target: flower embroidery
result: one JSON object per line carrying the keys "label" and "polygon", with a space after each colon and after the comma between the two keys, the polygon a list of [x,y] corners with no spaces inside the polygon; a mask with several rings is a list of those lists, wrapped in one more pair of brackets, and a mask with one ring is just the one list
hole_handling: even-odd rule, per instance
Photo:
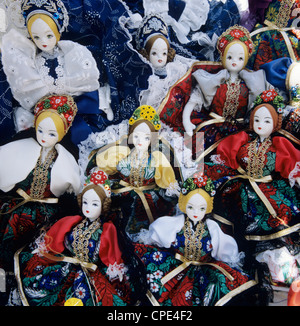
{"label": "flower embroidery", "polygon": [[276,91],[272,89],[268,90],[267,90],[263,92],[262,93],[261,98],[266,102],[273,101],[277,95],[278,95]]}
{"label": "flower embroidery", "polygon": [[157,251],[158,252],[153,253],[152,257],[155,262],[158,262],[162,260],[163,256],[161,252]]}
{"label": "flower embroidery", "polygon": [[105,175],[103,171],[99,170],[99,171],[92,173],[91,178],[90,176],[90,181],[95,184],[97,185],[100,184],[104,184],[107,179],[107,176]]}

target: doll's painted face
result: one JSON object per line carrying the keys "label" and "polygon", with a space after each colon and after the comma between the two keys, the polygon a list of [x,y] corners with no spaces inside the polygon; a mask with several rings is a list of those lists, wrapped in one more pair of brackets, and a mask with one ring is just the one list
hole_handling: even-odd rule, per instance
{"label": "doll's painted face", "polygon": [[157,39],[156,39],[151,48],[149,55],[149,59],[152,64],[154,68],[162,68],[166,65],[167,61],[168,51],[168,47],[166,43],[163,39],[159,38]]}
{"label": "doll's painted face", "polygon": [[36,137],[38,142],[41,146],[45,148],[49,148],[53,147],[57,143],[59,139],[59,135],[57,131],[56,127],[53,121],[50,117],[49,117],[42,120],[37,127],[36,132]]}
{"label": "doll's painted face", "polygon": [[46,52],[51,52],[55,46],[57,42],[56,36],[47,23],[42,20],[43,19],[37,18],[33,23],[31,27],[31,34],[34,42],[39,49]]}
{"label": "doll's painted face", "polygon": [[132,138],[133,144],[138,151],[144,152],[148,150],[151,140],[151,131],[149,127],[146,123],[141,123],[140,125],[135,128],[132,134]]}
{"label": "doll's painted face", "polygon": [[234,43],[236,44],[231,45],[226,54],[225,65],[226,69],[230,72],[238,72],[242,70],[244,66],[245,60],[245,54],[244,49],[242,45],[238,43]]}
{"label": "doll's painted face", "polygon": [[94,189],[89,189],[83,194],[82,199],[82,211],[85,217],[89,218],[90,220],[94,220],[100,216],[102,208],[102,205],[101,200],[97,194]]}
{"label": "doll's painted face", "polygon": [[273,119],[270,112],[269,111],[266,107],[263,106],[260,108],[255,112],[253,124],[253,128],[255,132],[261,139],[262,140],[270,136],[273,131],[274,126]]}
{"label": "doll's painted face", "polygon": [[206,213],[207,209],[207,203],[204,197],[197,193],[191,197],[187,203],[186,208],[186,213],[189,219],[195,224],[203,219]]}

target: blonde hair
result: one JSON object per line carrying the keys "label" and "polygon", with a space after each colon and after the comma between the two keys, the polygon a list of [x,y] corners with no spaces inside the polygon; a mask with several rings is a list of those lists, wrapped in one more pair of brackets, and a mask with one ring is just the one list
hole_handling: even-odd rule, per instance
{"label": "blonde hair", "polygon": [[200,194],[205,200],[207,203],[207,207],[206,214],[208,214],[212,212],[213,208],[213,200],[214,198],[209,195],[206,191],[200,188],[199,188],[189,192],[187,195],[180,194],[178,202],[179,209],[184,213],[186,213],[186,207],[188,202],[192,196],[196,194]]}
{"label": "blonde hair", "polygon": [[56,24],[54,20],[49,16],[48,15],[39,13],[40,14],[35,14],[31,17],[29,19],[27,23],[27,28],[32,40],[33,40],[32,34],[31,32],[32,24],[38,19],[42,19],[50,28],[54,34],[56,38],[56,42],[58,42],[60,40],[60,36],[61,36],[59,32]]}
{"label": "blonde hair", "polygon": [[59,114],[54,110],[50,109],[41,112],[35,119],[34,125],[36,130],[37,128],[41,121],[42,121],[47,118],[51,118],[55,125],[58,135],[58,141],[61,141],[62,139],[65,135],[65,125],[63,120]]}
{"label": "blonde hair", "polygon": [[225,69],[226,67],[226,59],[227,53],[230,47],[235,44],[239,44],[243,47],[245,55],[245,58],[243,68],[247,65],[249,57],[249,51],[246,45],[242,42],[238,40],[233,40],[235,41],[230,42],[225,48],[224,52],[222,56],[222,64]]}

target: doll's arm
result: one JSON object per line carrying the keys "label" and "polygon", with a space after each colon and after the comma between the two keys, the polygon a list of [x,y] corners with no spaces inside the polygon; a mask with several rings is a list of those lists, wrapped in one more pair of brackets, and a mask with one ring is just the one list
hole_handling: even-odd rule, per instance
{"label": "doll's arm", "polygon": [[214,221],[207,219],[207,224],[209,231],[211,235],[212,247],[213,247],[212,254],[213,258],[228,263],[231,267],[238,266],[243,255],[242,253],[239,253],[238,246],[234,238],[222,232],[218,224]]}
{"label": "doll's arm", "polygon": [[193,131],[196,127],[191,121],[191,115],[194,110],[198,109],[198,111],[200,111],[202,107],[204,102],[203,98],[202,93],[198,85],[196,85],[196,86],[192,91],[191,95],[183,110],[182,120],[185,131],[189,136],[193,136]]}
{"label": "doll's arm", "polygon": [[67,216],[57,221],[47,232],[44,239],[45,239],[45,248],[49,251],[56,254],[58,253],[62,253],[64,251],[65,247],[64,242],[66,234],[72,230],[72,228],[82,220],[82,217],[78,215],[74,215],[76,216]]}
{"label": "doll's arm", "polygon": [[170,196],[175,195],[179,195],[178,190],[178,183],[175,177],[175,174],[173,168],[170,163],[166,156],[161,152],[159,151],[154,151],[152,154],[155,160],[155,182],[159,187],[167,190],[165,194]]}
{"label": "doll's arm", "polygon": [[99,96],[99,106],[100,110],[104,111],[107,115],[107,119],[110,121],[112,121],[114,117],[113,111],[112,111],[110,103],[111,103],[110,90],[110,86],[107,84],[103,85],[105,86],[99,88],[98,90]]}
{"label": "doll's arm", "polygon": [[260,93],[266,90],[266,89],[273,88],[273,86],[267,82],[266,77],[265,71],[261,69],[256,71],[249,71],[245,69],[244,69],[240,71],[239,75],[245,82],[249,90],[248,107],[249,108],[250,108],[252,104]]}
{"label": "doll's arm", "polygon": [[282,177],[288,178],[291,186],[295,186],[294,185],[296,181],[299,185],[300,171],[300,151],[294,147],[290,141],[283,137],[273,137],[273,144],[276,149],[275,171],[279,172]]}
{"label": "doll's arm", "polygon": [[117,278],[121,281],[126,270],[122,257],[122,253],[119,247],[116,227],[114,225],[111,221],[103,224],[103,231],[101,235],[101,240],[100,244],[99,255],[101,260],[108,268],[106,273],[109,277],[111,281]]}
{"label": "doll's arm", "polygon": [[149,227],[148,244],[152,244],[160,246],[160,247],[169,248],[176,238],[176,234],[183,228],[184,222],[184,215],[183,214],[176,216],[163,216],[154,221]]}
{"label": "doll's arm", "polygon": [[201,90],[204,103],[204,105],[207,109],[210,106],[219,86],[229,79],[229,72],[225,69],[220,70],[218,73],[214,74],[208,72],[202,69],[199,69],[192,74],[193,76],[196,80]]}
{"label": "doll's arm", "polygon": [[249,137],[247,133],[243,131],[242,131],[238,133],[227,137],[223,140],[220,143],[217,148],[217,152],[220,156],[220,160],[225,162],[225,164],[233,169],[237,169],[239,166],[239,164],[237,160],[237,154],[240,150],[241,146],[248,142]]}
{"label": "doll's arm", "polygon": [[98,152],[96,158],[96,162],[98,167],[103,170],[108,174],[111,175],[116,173],[117,171],[117,165],[121,159],[129,155],[130,151],[129,147],[125,146],[113,146],[108,148],[108,149],[101,152],[101,151]]}

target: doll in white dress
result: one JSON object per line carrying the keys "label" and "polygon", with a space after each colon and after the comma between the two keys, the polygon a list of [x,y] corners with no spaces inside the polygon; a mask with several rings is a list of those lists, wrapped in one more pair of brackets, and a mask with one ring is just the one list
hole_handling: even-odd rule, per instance
{"label": "doll in white dress", "polygon": [[68,25],[68,14],[64,5],[61,0],[43,2],[23,0],[21,4],[22,12],[25,18],[26,26],[30,38],[16,30],[12,29],[2,37],[2,57],[3,67],[14,97],[24,109],[32,112],[34,106],[42,97],[52,94],[60,95],[67,94],[74,97],[78,108],[78,112],[71,131],[72,141],[77,144],[88,136],[90,132],[97,129],[97,116],[103,111],[107,113],[108,119],[113,120],[113,114],[109,104],[110,100],[109,85],[99,88],[99,72],[97,64],[90,51],[84,46],[72,41],[60,40],[62,34]]}
{"label": "doll in white dress", "polygon": [[53,222],[58,213],[59,199],[66,192],[77,196],[80,185],[80,176],[79,167],[73,155],[59,143],[68,131],[77,112],[77,107],[71,96],[51,96],[40,99],[35,108],[35,118],[34,123],[36,131],[36,139],[28,138],[12,141],[0,147],[0,188],[1,192],[0,201],[0,240],[1,266],[11,267],[12,260],[14,252],[28,241],[41,226]]}

